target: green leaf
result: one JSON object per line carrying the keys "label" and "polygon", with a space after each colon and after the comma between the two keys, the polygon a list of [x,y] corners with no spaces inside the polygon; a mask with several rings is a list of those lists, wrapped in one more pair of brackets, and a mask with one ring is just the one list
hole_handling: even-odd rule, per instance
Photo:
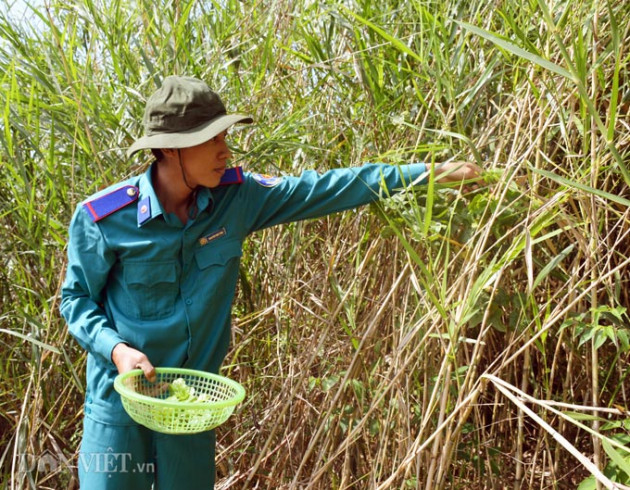
{"label": "green leaf", "polygon": [[322,379],[321,382],[322,388],[324,391],[328,391],[334,387],[338,382],[340,378],[337,374],[333,376],[327,377]]}
{"label": "green leaf", "polygon": [[617,347],[618,347],[618,343],[617,339],[616,330],[613,326],[605,326],[602,331],[605,337],[609,338],[615,345]]}
{"label": "green leaf", "polygon": [[388,41],[399,51],[407,54],[419,62],[425,61],[416,53],[401,41],[388,33],[380,27],[368,20],[362,17],[346,7],[342,5],[340,9],[353,17],[357,20],[370,28],[383,38]]}
{"label": "green leaf", "polygon": [[578,346],[579,347],[586,343],[587,342],[592,339],[598,330],[598,328],[596,327],[591,327],[589,328],[584,330],[584,331],[581,336]]}
{"label": "green leaf", "polygon": [[552,270],[556,268],[559,263],[563,260],[572,252],[576,245],[572,244],[567,247],[549,262],[541,271],[534,280],[532,289],[535,289],[549,274]]}
{"label": "green leaf", "polygon": [[0,329],[0,332],[15,336],[34,344],[40,347],[60,355],[61,352],[57,348],[50,345],[37,340],[28,335],[25,335],[21,333],[6,329]]}
{"label": "green leaf", "polygon": [[598,349],[605,343],[607,336],[606,329],[601,329],[601,328],[597,330],[593,345],[596,351]]}
{"label": "green leaf", "polygon": [[579,421],[593,421],[598,420],[602,422],[608,421],[604,418],[592,415],[593,414],[586,413],[569,411],[565,411],[564,414],[573,419]]}
{"label": "green leaf", "polygon": [[572,80],[577,81],[571,72],[556,64],[509,42],[494,34],[468,23],[460,21],[455,21],[457,24],[475,34],[492,42],[498,46],[520,57],[528,60],[542,67],[569,79]]}
{"label": "green leaf", "polygon": [[622,351],[625,352],[629,350],[630,348],[630,340],[628,335],[628,331],[625,329],[619,329],[617,332],[617,338],[618,338],[621,345]]}
{"label": "green leaf", "polygon": [[594,476],[590,476],[581,482],[577,488],[577,490],[595,490],[597,487],[597,482]]}
{"label": "green leaf", "polygon": [[505,323],[503,321],[501,317],[501,312],[498,310],[492,313],[489,319],[489,322],[495,330],[496,330],[503,333],[507,332],[507,327]]}
{"label": "green leaf", "polygon": [[608,1],[607,6],[609,14],[612,37],[612,49],[615,56],[615,68],[612,77],[612,86],[610,98],[609,115],[609,121],[607,137],[608,141],[613,141],[615,132],[615,125],[617,117],[619,94],[619,77],[622,64],[621,61],[622,57],[619,50],[620,42],[618,26],[616,20],[610,1]]}
{"label": "green leaf", "polygon": [[536,168],[530,166],[530,169],[534,172],[544,176],[565,186],[582,190],[588,193],[593,194],[608,200],[630,207],[630,200],[621,197],[571,180],[565,178],[548,171]]}
{"label": "green leaf", "polygon": [[623,455],[619,450],[615,448],[610,444],[606,438],[602,438],[602,446],[611,460],[619,470],[623,471],[626,475],[626,476],[630,477],[630,461],[627,460],[630,456],[630,451],[624,451]]}

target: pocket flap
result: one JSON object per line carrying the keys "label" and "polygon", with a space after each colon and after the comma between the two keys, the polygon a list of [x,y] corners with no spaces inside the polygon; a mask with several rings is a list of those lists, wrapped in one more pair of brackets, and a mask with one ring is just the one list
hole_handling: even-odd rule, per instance
{"label": "pocket flap", "polygon": [[240,258],[242,255],[242,245],[240,241],[232,239],[226,241],[218,240],[207,244],[201,247],[196,251],[195,255],[197,263],[200,269],[204,269],[210,266],[217,265],[224,265],[232,259],[235,258]]}
{"label": "pocket flap", "polygon": [[124,268],[124,279],[127,284],[140,284],[146,286],[151,286],[160,283],[172,283],[176,281],[176,264],[172,261],[164,262],[127,262],[123,264]]}

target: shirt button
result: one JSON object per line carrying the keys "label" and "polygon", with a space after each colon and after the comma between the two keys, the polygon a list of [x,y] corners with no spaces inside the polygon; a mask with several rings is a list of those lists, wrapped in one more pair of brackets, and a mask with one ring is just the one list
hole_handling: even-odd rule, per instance
{"label": "shirt button", "polygon": [[185,303],[188,305],[191,305],[193,301],[191,299],[187,299]]}
{"label": "shirt button", "polygon": [[132,197],[136,195],[136,189],[134,188],[128,188],[127,191],[128,196]]}
{"label": "shirt button", "polygon": [[89,414],[91,413],[91,409],[89,407],[85,407],[84,409],[84,413]]}

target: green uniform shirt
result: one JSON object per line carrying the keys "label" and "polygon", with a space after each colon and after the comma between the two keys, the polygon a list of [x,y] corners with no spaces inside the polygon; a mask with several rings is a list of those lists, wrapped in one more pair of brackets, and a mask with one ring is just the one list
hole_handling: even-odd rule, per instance
{"label": "green uniform shirt", "polygon": [[118,371],[111,360],[111,351],[117,343],[124,342],[145,353],[155,367],[181,367],[217,372],[228,350],[230,335],[230,312],[237,282],[243,242],[250,233],[277,224],[317,217],[365,204],[383,197],[382,186],[391,192],[410,184],[427,172],[424,164],[393,166],[381,164],[369,164],[361,167],[330,170],[322,175],[308,170],[299,177],[267,177],[231,169],[232,183],[211,189],[198,190],[195,211],[185,226],[174,216],[164,212],[152,186],[151,170],[97,194],[78,207],[70,224],[67,274],[62,290],[61,311],[73,336],[88,353],[85,415],[103,423],[127,425],[133,423],[123,409],[112,383]]}

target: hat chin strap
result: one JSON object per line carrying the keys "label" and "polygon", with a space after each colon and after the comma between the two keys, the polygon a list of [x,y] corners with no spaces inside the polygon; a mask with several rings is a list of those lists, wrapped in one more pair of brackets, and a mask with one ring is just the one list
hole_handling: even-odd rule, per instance
{"label": "hat chin strap", "polygon": [[178,158],[179,164],[184,182],[187,187],[192,191],[196,191],[196,188],[191,186],[190,185],[187,180],[186,174],[183,167],[182,162],[180,149],[179,148],[177,149],[178,153]]}

